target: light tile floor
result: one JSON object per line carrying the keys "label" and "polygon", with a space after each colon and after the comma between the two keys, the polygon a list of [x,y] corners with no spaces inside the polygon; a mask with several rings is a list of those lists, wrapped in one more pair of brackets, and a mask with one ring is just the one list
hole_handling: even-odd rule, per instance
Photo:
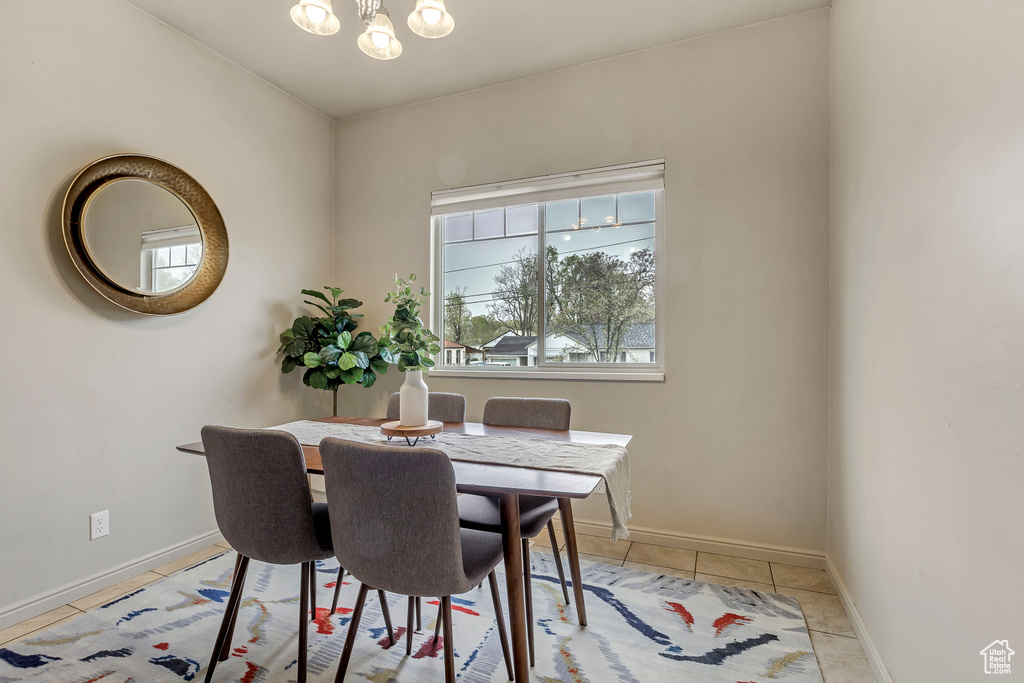
{"label": "light tile floor", "polygon": [[0,647],[22,640],[65,622],[83,613],[176,572],[199,563],[230,548],[229,544],[222,542],[114,585],[68,604],[14,625],[0,631]]}
{"label": "light tile floor", "polygon": [[[614,542],[606,538],[578,535],[578,547],[581,558],[656,573],[755,590],[775,592],[797,598],[803,611],[825,683],[873,683],[877,680],[831,583],[824,570],[627,541]],[[545,532],[535,539],[536,552],[544,552],[550,547],[548,536]],[[556,536],[563,551],[564,541],[560,532]]]}
{"label": "light tile floor", "polygon": [[[810,630],[811,640],[826,683],[875,683],[872,670],[831,583],[823,570],[626,541],[613,542],[609,539],[581,534],[577,536],[580,555],[583,559],[673,576],[794,596],[799,601]],[[106,589],[0,631],[0,647],[40,633],[87,611],[171,574],[194,565],[229,548],[229,544],[221,543],[139,575]],[[536,552],[544,552],[550,545],[546,532],[535,540]],[[557,532],[558,542],[564,550],[562,534]]]}

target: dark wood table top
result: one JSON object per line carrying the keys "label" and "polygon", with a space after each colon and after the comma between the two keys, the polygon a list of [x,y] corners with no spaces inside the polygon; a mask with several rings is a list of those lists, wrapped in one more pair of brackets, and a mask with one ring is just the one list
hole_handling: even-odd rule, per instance
{"label": "dark wood table top", "polygon": [[[602,480],[599,476],[589,474],[552,471],[492,464],[474,463],[453,460],[458,492],[467,493],[495,494],[514,493],[564,498],[587,498]],[[627,446],[632,437],[628,435],[570,430],[552,430],[494,426],[477,423],[445,423],[445,431],[451,433],[560,441],[570,443],[603,444]],[[321,475],[323,471],[319,449],[317,445],[302,445],[308,472]],[[318,421],[378,427],[388,420],[373,418],[330,417]],[[201,441],[176,447],[182,452],[200,455],[206,455]],[[421,440],[419,447],[430,447],[430,440]]]}

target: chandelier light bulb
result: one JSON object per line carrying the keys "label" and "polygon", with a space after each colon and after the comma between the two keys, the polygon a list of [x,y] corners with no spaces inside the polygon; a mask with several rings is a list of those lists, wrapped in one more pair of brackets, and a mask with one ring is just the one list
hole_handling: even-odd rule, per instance
{"label": "chandelier light bulb", "polygon": [[447,11],[443,0],[417,0],[415,8],[408,18],[408,25],[413,32],[422,37],[429,38],[441,38],[451,33],[454,28],[454,19]]}
{"label": "chandelier light bulb", "polygon": [[294,23],[304,30],[315,35],[328,36],[338,32],[340,28],[340,22],[334,14],[332,9],[331,0],[301,0],[291,8],[290,15]]}
{"label": "chandelier light bulb", "polygon": [[321,7],[313,5],[305,5],[305,12],[308,19],[315,24],[319,24],[323,23],[327,16],[327,12]]}
{"label": "chandelier light bulb", "polygon": [[389,60],[394,59],[401,55],[403,48],[401,43],[396,37],[393,25],[386,9],[381,5],[377,10],[375,18],[367,24],[365,32],[358,38],[357,43],[361,50],[370,57],[381,60]]}

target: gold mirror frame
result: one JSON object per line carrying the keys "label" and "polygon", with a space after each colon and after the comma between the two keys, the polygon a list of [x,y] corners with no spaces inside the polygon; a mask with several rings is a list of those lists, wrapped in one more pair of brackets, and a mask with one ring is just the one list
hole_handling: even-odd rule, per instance
{"label": "gold mirror frame", "polygon": [[[211,296],[223,279],[228,259],[228,238],[222,216],[212,198],[196,180],[178,167],[156,158],[143,155],[122,154],[102,158],[86,166],[71,183],[64,200],[62,214],[64,243],[76,268],[90,285],[105,298],[124,309],[152,316],[174,315],[194,308]],[[137,179],[152,183],[170,192],[183,202],[195,217],[203,242],[203,255],[196,273],[185,285],[165,293],[145,293],[124,287],[106,275],[95,261],[88,248],[84,233],[85,214],[91,197],[109,184],[123,179]]]}

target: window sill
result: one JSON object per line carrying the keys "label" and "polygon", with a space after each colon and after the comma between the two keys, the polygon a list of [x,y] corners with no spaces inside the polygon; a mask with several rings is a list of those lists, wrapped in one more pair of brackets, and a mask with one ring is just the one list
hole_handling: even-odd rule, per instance
{"label": "window sill", "polygon": [[664,372],[658,371],[625,372],[603,371],[555,371],[522,369],[498,371],[490,370],[469,370],[443,368],[430,370],[427,377],[458,378],[498,379],[502,378],[544,380],[608,381],[635,382],[663,382],[665,378]]}

